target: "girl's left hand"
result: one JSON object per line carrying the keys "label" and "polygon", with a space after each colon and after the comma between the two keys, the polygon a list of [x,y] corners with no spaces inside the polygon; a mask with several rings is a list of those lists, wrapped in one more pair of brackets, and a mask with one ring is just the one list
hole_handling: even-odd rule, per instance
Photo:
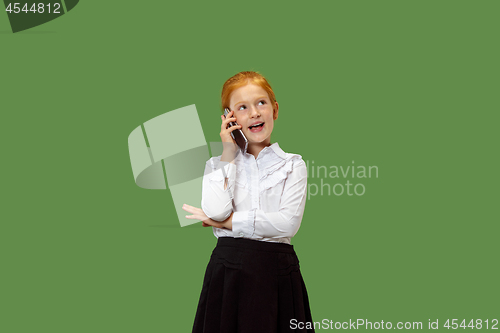
{"label": "girl's left hand", "polygon": [[233,211],[227,219],[221,222],[216,221],[211,219],[207,217],[201,208],[198,208],[184,204],[182,208],[186,211],[191,213],[194,215],[186,215],[186,218],[191,219],[202,220],[202,227],[207,227],[211,226],[223,229],[227,229],[232,230],[232,221]]}

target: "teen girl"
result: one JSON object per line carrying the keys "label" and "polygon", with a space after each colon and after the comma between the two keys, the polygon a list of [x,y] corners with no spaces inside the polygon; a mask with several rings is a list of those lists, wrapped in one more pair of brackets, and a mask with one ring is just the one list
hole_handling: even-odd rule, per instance
{"label": "teen girl", "polygon": [[[300,226],[306,202],[307,176],[306,165],[300,155],[285,153],[278,144],[270,142],[275,121],[278,117],[278,104],[271,86],[263,76],[255,72],[241,72],[227,80],[223,86],[221,98],[222,110],[228,107],[231,111],[225,119],[221,114],[221,138],[223,145],[223,154],[207,161],[203,181],[201,209],[184,204],[183,209],[192,214],[185,217],[203,221],[203,227],[212,226],[214,234],[218,239],[206,271],[192,332],[227,333],[315,332],[314,330],[294,329],[298,322],[312,322],[307,293],[301,274],[298,259],[290,240],[297,232]],[[230,132],[241,128],[248,141],[248,151],[241,151],[232,138]],[[238,122],[237,126],[228,127],[228,122]]]}

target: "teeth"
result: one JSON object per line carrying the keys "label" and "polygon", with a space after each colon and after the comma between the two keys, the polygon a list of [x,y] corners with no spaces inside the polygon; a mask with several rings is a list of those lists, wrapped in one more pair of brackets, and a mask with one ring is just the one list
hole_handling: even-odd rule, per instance
{"label": "teeth", "polygon": [[249,127],[255,127],[263,124],[264,123],[260,123],[256,124]]}

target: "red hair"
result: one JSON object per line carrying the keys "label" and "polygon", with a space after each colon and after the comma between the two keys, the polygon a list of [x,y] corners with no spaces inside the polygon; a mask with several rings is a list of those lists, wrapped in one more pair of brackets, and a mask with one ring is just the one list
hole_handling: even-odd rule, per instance
{"label": "red hair", "polygon": [[221,96],[221,100],[222,112],[226,108],[230,108],[230,97],[232,93],[237,89],[241,87],[251,83],[259,86],[264,89],[267,93],[273,106],[273,110],[275,113],[275,106],[276,98],[274,93],[269,83],[264,76],[259,73],[252,71],[244,71],[238,73],[227,80],[224,84],[222,90]]}

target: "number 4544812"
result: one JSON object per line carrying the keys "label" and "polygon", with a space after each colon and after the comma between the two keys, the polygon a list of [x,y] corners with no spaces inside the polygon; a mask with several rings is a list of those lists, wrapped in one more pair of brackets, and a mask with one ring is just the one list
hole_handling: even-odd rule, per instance
{"label": "number 4544812", "polygon": [[498,319],[492,319],[491,322],[487,320],[476,319],[475,322],[473,318],[467,325],[465,318],[459,325],[457,319],[451,319],[453,320],[448,319],[444,325],[442,325],[448,329],[456,329],[460,327],[464,329],[469,328],[474,329],[480,329],[484,328],[489,329],[498,329],[497,324],[498,326]]}
{"label": "number 4544812", "polygon": [[50,3],[46,4],[42,3],[34,3],[29,9],[27,3],[24,3],[24,6],[21,7],[22,3],[9,3],[6,9],[7,12],[12,13],[22,13],[20,12],[29,13],[29,12],[36,13],[45,13],[43,12],[51,13],[55,13],[60,14],[60,3],[53,3],[52,8]]}

